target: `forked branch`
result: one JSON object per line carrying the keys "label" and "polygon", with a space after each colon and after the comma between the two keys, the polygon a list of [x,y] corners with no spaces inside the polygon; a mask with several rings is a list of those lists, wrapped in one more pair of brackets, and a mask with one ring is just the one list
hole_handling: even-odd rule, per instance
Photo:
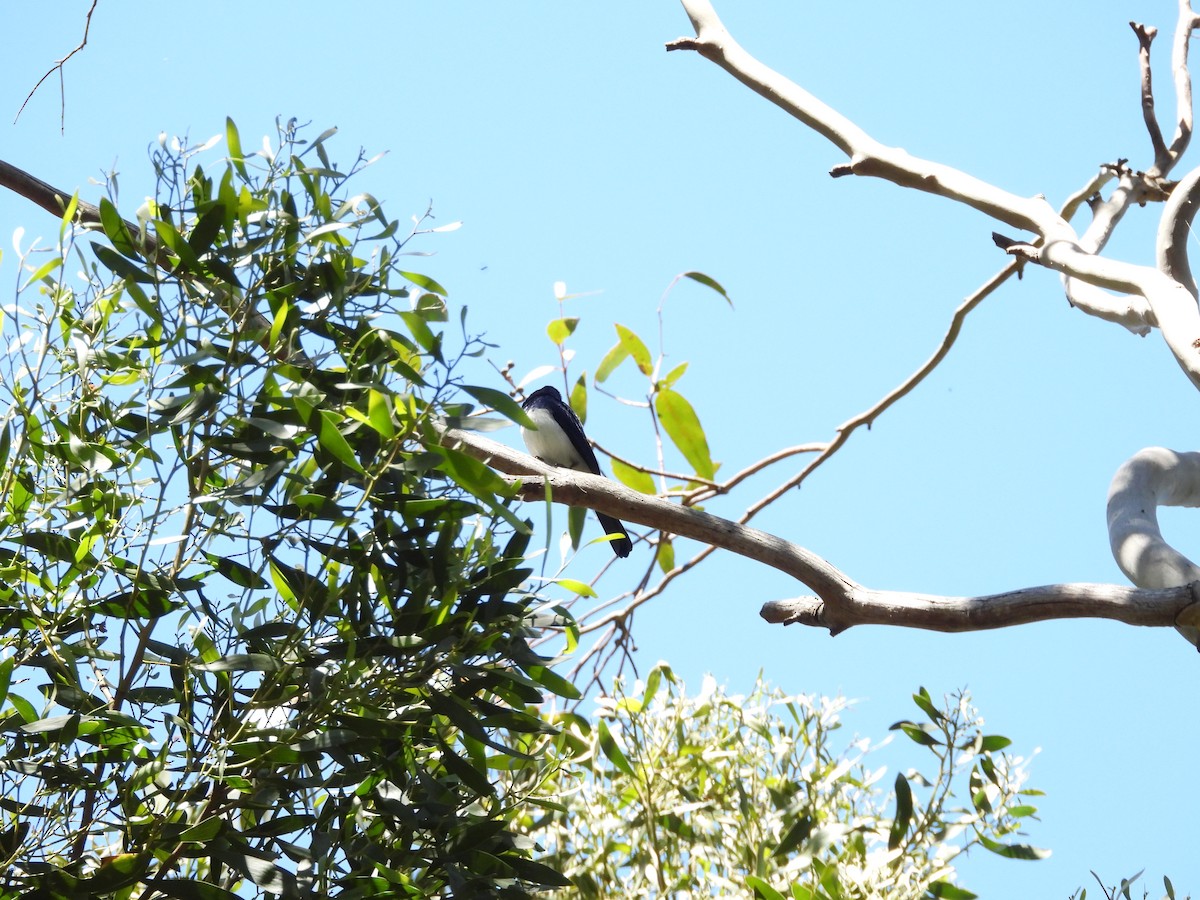
{"label": "forked branch", "polygon": [[981,597],[950,597],[920,593],[876,590],[865,587],[810,550],[763,531],[667,500],[639,493],[600,477],[547,466],[531,456],[474,433],[448,428],[441,431],[440,442],[473,456],[508,476],[524,500],[542,500],[549,493],[555,502],[588,508],[735,553],[788,574],[813,591],[814,595],[765,603],[760,613],[768,622],[823,627],[835,635],[855,625],[883,624],[949,632],[984,630],[1058,618],[1106,618],[1134,625],[1166,627],[1189,621],[1200,607],[1194,584],[1149,588],[1084,583],[1041,586]]}
{"label": "forked branch", "polygon": [[[831,174],[877,176],[903,187],[925,191],[968,205],[1007,225],[1037,235],[1036,240],[1014,242],[1007,252],[1099,288],[1145,297],[1151,307],[1143,322],[1159,326],[1172,353],[1193,383],[1200,389],[1200,313],[1189,289],[1152,266],[1130,264],[1098,256],[1085,245],[1067,221],[1041,197],[1023,198],[944,164],[922,159],[876,141],[862,128],[744,50],[727,31],[708,0],[680,0],[695,29],[695,37],[681,38],[666,45],[668,50],[692,50],[705,57],[827,139],[846,154],[849,162],[835,167]],[[1181,115],[1176,139],[1168,149],[1160,135],[1154,145],[1165,148],[1161,161],[1165,166],[1172,151],[1181,152],[1191,131],[1190,82],[1185,73],[1176,81],[1187,88],[1181,91],[1181,105],[1187,99],[1187,115]],[[1176,46],[1176,62],[1186,70],[1186,40],[1181,37]],[[1193,20],[1180,15],[1189,35]],[[1103,235],[1093,235],[1089,243],[1103,244]]]}

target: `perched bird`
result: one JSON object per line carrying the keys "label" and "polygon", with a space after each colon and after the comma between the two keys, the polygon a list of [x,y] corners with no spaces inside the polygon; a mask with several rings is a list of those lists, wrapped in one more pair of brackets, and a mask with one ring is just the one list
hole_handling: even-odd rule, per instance
{"label": "perched bird", "polygon": [[[544,463],[597,475],[602,474],[594,452],[587,439],[580,420],[555,387],[545,386],[532,393],[522,404],[529,417],[537,426],[537,430],[522,429],[522,435],[529,452]],[[598,511],[597,516],[606,533],[620,536],[609,542],[618,557],[627,557],[632,549],[632,543],[623,524],[619,520]]]}

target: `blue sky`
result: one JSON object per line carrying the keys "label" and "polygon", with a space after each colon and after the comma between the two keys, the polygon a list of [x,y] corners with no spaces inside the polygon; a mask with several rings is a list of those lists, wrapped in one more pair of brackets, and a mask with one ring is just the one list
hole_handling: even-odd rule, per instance
{"label": "blue sky", "polygon": [[[728,288],[734,310],[694,283],[675,289],[666,306],[664,343],[671,363],[691,362],[680,387],[700,412],[714,456],[731,472],[782,446],[824,439],[918,367],[939,341],[953,308],[1003,264],[983,215],[877,181],[828,178],[838,152],[697,55],[662,50],[690,26],[674,0],[582,4],[352,3],[337,8],[308,2],[125,4],[100,0],[87,48],[67,65],[65,130],[52,78],[12,123],[27,89],[77,41],[90,0],[59,0],[51,13],[33,3],[12,5],[0,43],[0,157],[94,201],[90,180],[116,166],[128,211],[153,190],[145,151],[162,131],[204,141],[233,116],[247,145],[273,130],[276,115],[341,130],[330,149],[347,163],[359,147],[389,154],[360,181],[397,217],[433,209],[439,224],[462,220],[461,231],[424,238],[418,268],[439,280],[519,373],[557,360],[543,328],[557,313],[552,283],[595,295],[575,300],[577,368],[593,370],[622,322],[656,346],[660,296],[676,273],[698,268]],[[1107,484],[1120,462],[1145,445],[1196,448],[1195,395],[1156,333],[1143,339],[1069,309],[1055,276],[1034,270],[984,303],[939,371],[755,524],[822,554],[856,580],[874,587],[972,595],[1059,581],[1124,582],[1108,551],[1104,512]],[[839,636],[762,624],[760,603],[804,592],[779,574],[721,554],[638,613],[634,629],[643,666],[665,658],[697,689],[703,672],[746,691],[759,670],[787,692],[841,693],[860,700],[847,730],[876,737],[913,710],[907,696],[924,684],[935,696],[968,687],[993,728],[1036,756],[1031,783],[1047,792],[1030,839],[1055,853],[1041,864],[975,857],[962,867],[963,882],[984,896],[1066,896],[1095,870],[1110,884],[1143,868],[1153,890],[1168,873],[1181,891],[1200,891],[1195,845],[1200,823],[1189,788],[1200,731],[1194,687],[1200,659],[1174,633],[1101,622],[1048,623],[970,636],[863,627]],[[1133,14],[1161,27],[1156,73],[1161,115],[1175,108],[1166,64],[1176,8],[1172,2],[1061,4],[865,3],[857,4],[717,3],[738,41],[886,142],[1057,204],[1107,161],[1151,162],[1140,110]],[[653,463],[653,441],[637,411],[593,397],[588,430],[627,457]],[[0,283],[7,294],[16,280],[9,239],[16,226],[52,239],[56,223],[17,197],[0,194]],[[1133,209],[1109,252],[1129,261],[1151,263],[1157,208]],[[1193,513],[1164,515],[1167,536],[1185,551],[1200,538]],[[644,551],[610,571],[601,587],[613,594],[630,586],[645,566]],[[747,505],[793,472],[789,466],[757,479],[738,500]],[[636,399],[645,386],[622,370],[609,387]],[[709,509],[736,515],[737,501]]]}

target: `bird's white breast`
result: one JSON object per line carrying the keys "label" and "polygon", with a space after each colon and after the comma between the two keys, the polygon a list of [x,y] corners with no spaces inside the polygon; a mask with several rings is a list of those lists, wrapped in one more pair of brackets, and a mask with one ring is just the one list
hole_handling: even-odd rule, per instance
{"label": "bird's white breast", "polygon": [[522,428],[522,436],[527,447],[531,454],[545,462],[586,472],[588,468],[575,449],[570,440],[548,410],[539,408],[528,411],[529,416],[538,427],[536,431]]}

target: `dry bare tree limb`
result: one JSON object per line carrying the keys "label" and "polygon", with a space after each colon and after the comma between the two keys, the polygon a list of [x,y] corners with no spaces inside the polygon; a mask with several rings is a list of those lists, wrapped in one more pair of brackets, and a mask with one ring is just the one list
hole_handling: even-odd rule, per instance
{"label": "dry bare tree limb", "polygon": [[[545,465],[533,457],[476,434],[447,427],[440,432],[439,442],[466,452],[511,477],[525,500],[543,499],[548,485],[554,501],[585,507],[721,548],[780,570],[813,590],[817,596],[769,602],[760,613],[769,622],[787,624],[800,623],[826,628],[834,635],[858,624],[881,624],[953,632],[989,629],[1059,618],[1107,618],[1133,625],[1165,627],[1173,625],[1200,597],[1191,583],[1149,589],[1112,585],[1078,583],[1028,588],[982,597],[948,597],[919,593],[867,589],[811,551],[769,533],[660,498],[640,494],[604,478]],[[1190,496],[1200,505],[1200,453],[1195,456]],[[615,612],[592,627],[607,627],[622,618]]]}
{"label": "dry bare tree limb", "polygon": [[1149,134],[1154,152],[1156,164],[1166,162],[1169,156],[1169,152],[1156,116],[1152,82],[1152,75],[1150,63],[1150,46],[1157,33],[1157,28],[1131,21],[1130,25],[1139,40],[1139,57],[1141,76],[1141,90],[1143,117]]}
{"label": "dry bare tree limb", "polygon": [[85,19],[85,26],[81,42],[65,56],[58,60],[38,81],[30,91],[22,103],[14,120],[14,124],[20,117],[30,100],[45,81],[57,71],[59,75],[60,85],[60,130],[65,130],[65,93],[64,70],[65,63],[82,50],[87,45],[92,17],[99,0],[93,0]]}
{"label": "dry bare tree limb", "polygon": [[762,607],[761,614],[766,621],[779,624],[802,624],[829,629],[834,635],[852,626],[871,624],[911,627],[950,633],[985,630],[1054,619],[1077,618],[1105,618],[1137,626],[1169,627],[1200,598],[1200,586],[1195,584],[1152,590],[1105,584],[1072,583],[1041,586],[981,597],[950,597],[860,588],[833,604],[816,596],[769,602]]}
{"label": "dry bare tree limb", "polygon": [[956,341],[968,315],[982,302],[1019,269],[1019,263],[1015,262],[1002,269],[970,295],[955,309],[946,332],[932,355],[904,381],[869,408],[837,427],[834,437],[817,457],[810,461],[802,470],[751,506],[739,521],[746,522],[781,496],[796,487],[843,446],[854,431],[863,426],[869,427],[889,408],[916,388],[945,358]]}
{"label": "dry bare tree limb", "polygon": [[1157,326],[1157,320],[1148,301],[1142,295],[1112,294],[1094,285],[1064,275],[1062,279],[1065,294],[1072,305],[1091,316],[1122,326],[1135,335],[1146,336]]}
{"label": "dry bare tree limb", "polygon": [[[1113,230],[1131,204],[1164,200],[1173,187],[1165,179],[1190,143],[1193,120],[1191,77],[1187,63],[1191,36],[1200,21],[1190,8],[1190,0],[1180,0],[1172,57],[1177,107],[1175,130],[1170,147],[1166,145],[1155,110],[1150,61],[1150,45],[1158,30],[1135,22],[1129,23],[1138,39],[1143,115],[1154,151],[1155,161],[1146,172],[1135,172],[1122,160],[1101,170],[1121,178],[1118,186],[1106,200],[1101,200],[1097,192],[1092,204],[1093,221],[1080,237],[1080,247],[1095,254],[1103,250]],[[1120,324],[1136,334],[1146,335],[1157,323],[1145,298],[1114,296],[1092,285],[1064,275],[1064,290],[1072,304],[1089,314]]]}
{"label": "dry bare tree limb", "polygon": [[1151,313],[1176,361],[1196,387],[1200,389],[1200,310],[1189,288],[1157,269],[1084,253],[1074,241],[1051,241],[1041,246],[1010,239],[994,233],[993,238],[1008,254],[1086,281],[1094,285],[1124,293],[1140,293],[1148,301]]}
{"label": "dry bare tree limb", "polygon": [[745,51],[728,33],[708,0],[680,0],[696,31],[695,38],[681,38],[666,45],[668,50],[693,49],[833,143],[849,157],[849,162],[832,169],[834,175],[856,174],[883,178],[900,186],[925,191],[963,203],[1009,225],[1039,235],[1040,242],[1012,244],[1007,251],[1016,256],[1106,289],[1144,295],[1170,349],[1192,382],[1200,388],[1200,312],[1189,291],[1154,268],[1102,258],[1084,251],[1073,228],[1040,197],[1022,198],[951,167],[912,156],[901,149],[888,147],[871,138],[864,130],[785,77],[767,67]]}
{"label": "dry bare tree limb", "polygon": [[[0,160],[0,186],[9,189],[60,219],[65,212],[72,194],[64,192],[17,167]],[[99,227],[101,221],[98,207],[80,200],[77,207],[77,214],[79,222]]]}
{"label": "dry bare tree limb", "polygon": [[[744,525],[760,511],[799,485],[841,448],[858,428],[870,425],[900,399],[915,389],[942,361],[956,342],[968,315],[1015,272],[1019,275],[1020,262],[1005,267],[964,300],[954,312],[947,330],[931,357],[903,382],[869,408],[838,427],[832,441],[803,445],[773,454],[741,471],[720,485],[721,491],[705,484],[678,497],[685,506],[697,504],[730,490],[743,480],[772,464],[797,452],[813,452],[820,454],[800,471],[750,507],[738,521]],[[663,593],[672,582],[700,564],[713,552],[712,546],[706,546],[689,560],[672,568],[651,588],[641,586],[625,606],[610,613],[600,615],[611,603],[591,609],[578,620],[584,635],[628,619],[638,608]],[[1061,213],[1068,220],[1083,202],[1114,176],[1113,171],[1101,170],[1085,187],[1068,198]],[[1106,304],[1123,299],[1131,310],[1135,301],[1141,301],[1145,314],[1150,315],[1148,305],[1139,297],[1120,297],[1095,289]]]}
{"label": "dry bare tree limb", "polygon": [[[1179,0],[1179,11],[1173,43],[1171,65],[1174,78],[1177,108],[1176,127],[1168,153],[1172,162],[1177,161],[1187,149],[1192,135],[1194,114],[1192,88],[1188,61],[1191,35],[1200,25],[1200,18],[1191,8],[1190,0]],[[1166,174],[1155,167],[1150,170],[1152,175]]]}
{"label": "dry bare tree limb", "polygon": [[709,0],[681,0],[696,31],[696,38],[681,38],[666,45],[668,50],[689,49],[699,53],[830,141],[849,157],[850,162],[833,168],[834,176],[854,174],[881,178],[897,184],[959,201],[1015,228],[1059,239],[1075,239],[1074,231],[1042,197],[1023,198],[949,166],[915,157],[900,148],[889,147],[873,139],[866,131],[781,74],[767,67],[744,50],[724,27]]}

